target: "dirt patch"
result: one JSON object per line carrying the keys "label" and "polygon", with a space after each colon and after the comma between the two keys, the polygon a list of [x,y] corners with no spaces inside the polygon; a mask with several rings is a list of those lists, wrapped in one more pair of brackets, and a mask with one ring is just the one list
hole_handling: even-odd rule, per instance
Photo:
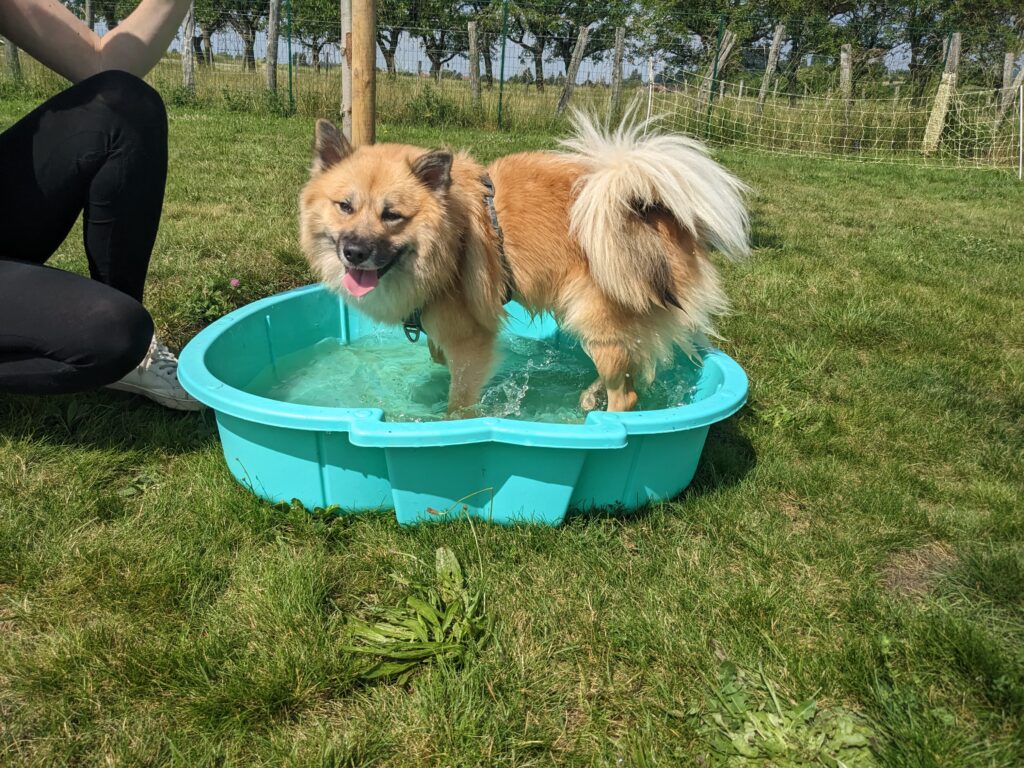
{"label": "dirt patch", "polygon": [[891,557],[881,574],[881,584],[890,592],[905,598],[919,597],[928,593],[933,585],[939,578],[950,570],[956,558],[946,545],[933,542],[915,549],[898,553]]}

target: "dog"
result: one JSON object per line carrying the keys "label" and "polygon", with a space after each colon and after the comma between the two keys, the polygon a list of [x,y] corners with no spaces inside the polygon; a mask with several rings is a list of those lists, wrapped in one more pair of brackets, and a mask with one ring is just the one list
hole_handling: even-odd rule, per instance
{"label": "dog", "polygon": [[749,254],[749,219],[743,200],[747,187],[715,161],[700,142],[681,135],[651,130],[650,124],[626,119],[613,130],[578,112],[573,117],[574,131],[558,152],[527,152],[501,157],[485,169],[467,153],[389,143],[353,148],[330,121],[317,121],[310,178],[300,194],[300,240],[316,278],[355,308],[380,322],[425,330],[434,360],[448,365],[451,375],[447,413],[455,417],[471,414],[495,362],[495,339],[505,315],[503,305],[513,299],[533,313],[548,311],[578,340],[596,367],[598,378],[581,396],[581,406],[593,411],[606,394],[608,411],[631,411],[638,402],[637,390],[654,379],[659,363],[673,359],[676,346],[695,359],[714,332],[712,320],[728,308],[718,275],[707,255],[713,248],[734,259]]}

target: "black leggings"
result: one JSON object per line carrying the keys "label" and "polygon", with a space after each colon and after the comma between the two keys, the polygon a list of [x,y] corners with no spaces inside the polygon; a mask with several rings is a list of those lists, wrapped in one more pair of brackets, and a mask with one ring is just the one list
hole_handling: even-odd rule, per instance
{"label": "black leggings", "polygon": [[[123,72],[111,71],[91,77],[55,96],[0,135],[0,392],[47,394],[81,391],[112,383],[134,368],[145,355],[152,337],[153,323],[141,302],[147,269],[160,218],[167,168],[167,119],[160,96],[139,78]],[[68,235],[79,214],[83,214],[84,243],[92,279],[44,266]]]}

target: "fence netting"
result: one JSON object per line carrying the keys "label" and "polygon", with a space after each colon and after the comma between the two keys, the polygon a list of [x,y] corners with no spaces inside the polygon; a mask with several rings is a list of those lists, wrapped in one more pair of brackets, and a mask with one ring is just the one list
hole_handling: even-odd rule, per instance
{"label": "fence netting", "polygon": [[[615,119],[632,103],[667,125],[716,145],[745,147],[762,151],[885,162],[900,161],[1018,169],[1021,143],[1020,103],[1024,82],[1024,20],[1017,16],[966,29],[953,29],[956,19],[902,20],[897,11],[875,8],[874,14],[776,18],[749,10],[715,13],[712,4],[624,4],[495,0],[472,3],[446,3],[442,0],[403,0],[378,4],[377,57],[377,115],[382,122],[549,131],[563,128],[568,105]],[[149,78],[170,103],[244,110],[296,111],[304,115],[337,116],[341,97],[342,27],[338,3],[321,0],[196,0],[189,41],[183,28]],[[62,87],[59,79],[5,42],[0,88],[44,95]],[[125,15],[135,3],[92,0],[93,27],[102,34]],[[68,5],[84,16],[85,0],[69,0]],[[478,53],[475,69],[469,59],[471,38]],[[478,89],[470,83],[473,69],[479,72]],[[274,47],[273,17],[279,19]],[[706,11],[677,10],[708,6]]]}

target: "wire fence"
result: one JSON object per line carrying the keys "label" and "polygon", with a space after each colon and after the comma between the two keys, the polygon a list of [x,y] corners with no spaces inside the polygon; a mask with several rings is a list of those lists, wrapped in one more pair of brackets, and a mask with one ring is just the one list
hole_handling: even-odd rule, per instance
{"label": "wire fence", "polygon": [[[885,162],[900,161],[1021,170],[1021,127],[1024,57],[999,31],[971,30],[962,36],[937,26],[889,28],[875,18],[872,34],[863,33],[863,19],[831,19],[832,36],[807,32],[822,20],[737,18],[722,15],[641,17],[645,12],[629,5],[619,17],[574,24],[545,5],[531,6],[502,0],[443,25],[431,23],[415,4],[381,3],[377,37],[377,115],[381,122],[548,131],[563,129],[567,105],[615,118],[632,102],[674,128],[716,144],[747,147],[765,151]],[[255,13],[198,11],[189,41],[183,28],[149,78],[169,103],[331,116],[340,112],[342,47],[340,13],[310,13],[306,2],[284,0],[276,40],[265,10]],[[60,79],[5,43],[0,89],[16,88],[42,97],[61,88]],[[851,32],[858,23],[863,42],[835,44],[835,31]],[[475,68],[469,61],[470,35],[479,54]],[[94,27],[103,34],[108,21],[98,20]],[[276,49],[275,78],[268,70]],[[538,10],[548,13],[542,29]]]}

